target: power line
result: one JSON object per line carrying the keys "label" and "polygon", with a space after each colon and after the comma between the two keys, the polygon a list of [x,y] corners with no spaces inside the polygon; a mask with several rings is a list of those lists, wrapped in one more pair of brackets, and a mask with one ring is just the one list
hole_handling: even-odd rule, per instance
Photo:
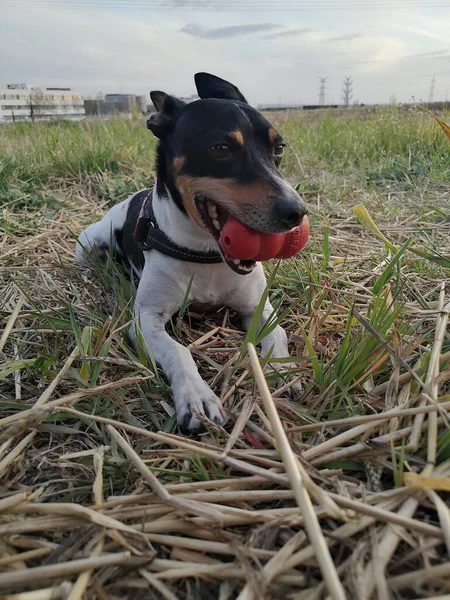
{"label": "power line", "polygon": [[435,87],[436,80],[435,75],[433,75],[430,86],[429,95],[429,101],[430,105],[432,103],[434,99]]}
{"label": "power line", "polygon": [[325,95],[327,78],[323,77],[324,78],[319,78],[319,83],[320,81],[319,88],[319,105],[324,107],[325,103]]}
{"label": "power line", "polygon": [[343,83],[342,96],[344,107],[347,108],[350,104],[350,102],[353,96],[353,81],[351,77],[346,76],[344,79]]}

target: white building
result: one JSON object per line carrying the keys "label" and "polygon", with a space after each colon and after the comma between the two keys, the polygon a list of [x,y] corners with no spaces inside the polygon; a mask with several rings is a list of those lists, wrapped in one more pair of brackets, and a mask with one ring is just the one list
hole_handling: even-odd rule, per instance
{"label": "white building", "polygon": [[0,89],[0,122],[51,120],[57,118],[61,118],[73,120],[79,120],[85,118],[84,100],[82,95],[74,92],[69,88],[48,88],[44,90],[23,84],[8,84],[5,91]]}

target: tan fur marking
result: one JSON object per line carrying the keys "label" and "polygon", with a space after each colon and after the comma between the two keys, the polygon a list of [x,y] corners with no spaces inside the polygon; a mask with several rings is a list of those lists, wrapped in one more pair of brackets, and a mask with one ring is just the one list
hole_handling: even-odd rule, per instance
{"label": "tan fur marking", "polygon": [[273,128],[270,128],[268,131],[268,136],[271,143],[273,144],[275,140],[279,135],[277,131]]}
{"label": "tan fur marking", "polygon": [[186,185],[186,181],[191,178],[184,176],[179,176],[175,179],[177,188],[179,192],[184,206],[191,220],[201,227],[201,228],[206,229],[199,215],[195,205],[194,198],[194,193],[191,192],[188,185]]}
{"label": "tan fur marking", "polygon": [[236,129],[237,130],[232,131],[229,135],[238,145],[243,146],[244,144],[244,140],[243,135],[241,131]]}
{"label": "tan fur marking", "polygon": [[198,194],[206,196],[220,203],[233,214],[235,218],[249,220],[249,209],[260,212],[266,210],[272,210],[273,203],[270,198],[272,191],[270,187],[260,182],[246,185],[242,185],[231,179],[218,179],[206,177],[195,178],[183,175],[176,177],[176,184],[181,196],[186,210],[193,221],[205,229],[197,211],[194,200],[194,195]]}
{"label": "tan fur marking", "polygon": [[181,170],[185,161],[185,157],[181,156],[176,156],[173,162],[175,173],[177,173],[178,174]]}

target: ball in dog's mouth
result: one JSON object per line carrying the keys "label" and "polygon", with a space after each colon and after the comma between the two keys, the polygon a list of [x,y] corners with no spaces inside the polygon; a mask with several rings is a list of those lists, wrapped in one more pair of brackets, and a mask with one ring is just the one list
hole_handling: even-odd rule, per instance
{"label": "ball in dog's mouth", "polygon": [[231,215],[224,207],[208,197],[197,195],[195,199],[196,207],[204,225],[216,240],[226,263],[235,271],[240,274],[247,274],[253,271],[257,262],[268,260],[274,258],[290,258],[299,252],[306,245],[309,235],[309,222],[306,215],[297,227],[283,233],[271,233],[261,232],[249,227]]}
{"label": "ball in dog's mouth", "polygon": [[221,240],[221,233],[228,221],[233,218],[229,212],[221,205],[215,202],[210,198],[204,196],[196,195],[194,199],[196,205],[197,211],[200,216],[203,223],[207,229],[213,236],[216,240],[226,263],[232,270],[240,274],[248,274],[252,272],[256,266],[256,261],[251,260],[227,257],[227,252]]}

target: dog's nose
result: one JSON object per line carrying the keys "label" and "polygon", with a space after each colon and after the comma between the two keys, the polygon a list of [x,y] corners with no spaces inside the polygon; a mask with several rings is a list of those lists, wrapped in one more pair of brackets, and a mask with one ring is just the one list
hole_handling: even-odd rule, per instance
{"label": "dog's nose", "polygon": [[299,225],[307,212],[306,206],[299,202],[294,202],[291,200],[278,200],[277,203],[276,210],[279,222],[287,229],[291,229]]}

